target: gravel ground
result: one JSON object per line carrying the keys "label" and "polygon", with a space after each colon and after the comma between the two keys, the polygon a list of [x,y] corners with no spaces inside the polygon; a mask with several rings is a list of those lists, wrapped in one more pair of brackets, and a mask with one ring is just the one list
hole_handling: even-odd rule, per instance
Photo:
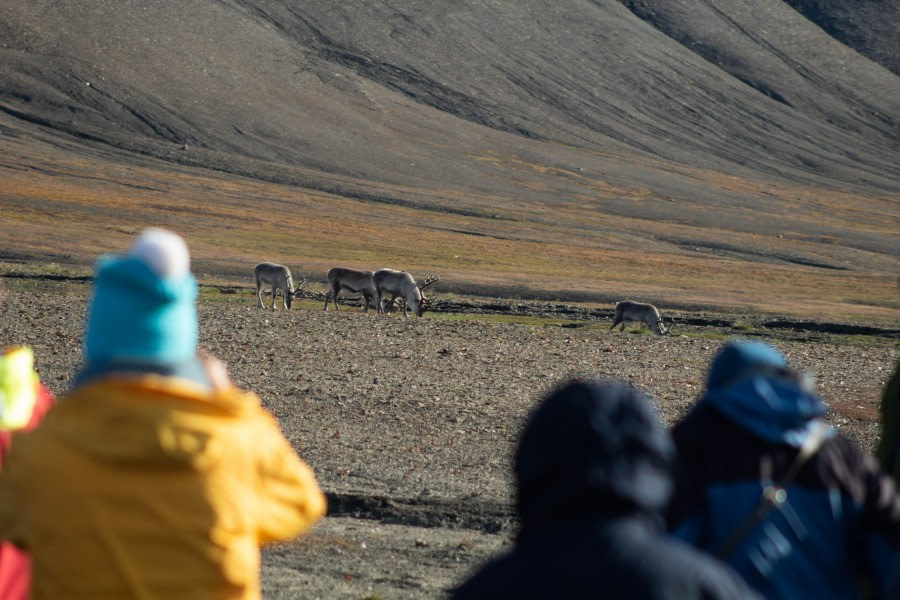
{"label": "gravel ground", "polygon": [[[524,420],[544,393],[571,376],[626,379],[654,397],[662,421],[672,425],[701,393],[707,364],[723,340],[735,334],[763,336],[786,354],[793,365],[814,374],[835,426],[869,450],[878,439],[880,391],[898,357],[896,338],[885,335],[854,336],[755,329],[747,332],[705,325],[679,326],[675,335],[658,338],[637,333],[608,332],[608,322],[581,323],[576,327],[513,324],[464,316],[454,320],[365,314],[356,306],[337,312],[307,302],[291,311],[257,309],[248,289],[230,293],[204,293],[199,306],[202,347],[227,362],[234,382],[257,392],[303,458],[311,464],[329,498],[329,516],[301,540],[263,550],[264,596],[269,599],[308,598],[438,598],[485,559],[507,547],[517,526],[512,511],[511,455]],[[40,376],[56,394],[62,394],[81,359],[80,346],[88,287],[83,281],[8,280],[0,312],[0,345],[27,344],[35,348]]]}

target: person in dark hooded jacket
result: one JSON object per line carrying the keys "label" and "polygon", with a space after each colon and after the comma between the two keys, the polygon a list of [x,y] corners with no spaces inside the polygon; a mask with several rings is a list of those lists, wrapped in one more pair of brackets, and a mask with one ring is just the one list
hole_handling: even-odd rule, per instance
{"label": "person in dark hooded jacket", "polygon": [[722,564],[684,544],[663,535],[662,513],[672,488],[670,469],[673,450],[667,432],[660,426],[647,398],[633,389],[618,384],[573,381],[548,396],[532,416],[520,440],[514,466],[517,483],[517,504],[522,530],[511,553],[489,563],[454,591],[454,599],[541,598],[669,599],[673,600],[758,598],[736,574]]}
{"label": "person in dark hooded jacket", "polygon": [[818,600],[859,598],[861,581],[879,598],[899,599],[900,549],[900,501],[892,480],[881,471],[875,458],[832,430],[821,419],[827,409],[804,378],[788,368],[785,358],[773,347],[759,342],[732,342],[725,345],[712,362],[705,394],[672,432],[679,458],[675,492],[666,516],[670,526],[680,538],[722,558],[768,599],[814,598]]}
{"label": "person in dark hooded jacket", "polygon": [[882,395],[881,408],[882,434],[876,454],[884,471],[892,476],[896,483],[900,484],[900,361],[898,361],[891,377],[886,384]]}

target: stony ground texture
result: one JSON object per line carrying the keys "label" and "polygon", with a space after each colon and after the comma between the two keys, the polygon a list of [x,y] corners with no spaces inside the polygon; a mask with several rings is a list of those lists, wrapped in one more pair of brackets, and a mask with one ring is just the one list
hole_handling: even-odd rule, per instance
{"label": "stony ground texture", "polygon": [[[879,436],[878,402],[883,384],[898,357],[896,337],[791,333],[696,326],[680,326],[675,335],[659,338],[632,332],[608,332],[608,322],[580,323],[578,327],[504,323],[464,314],[459,319],[366,314],[356,307],[324,312],[319,304],[305,302],[288,312],[258,309],[248,289],[229,294],[203,293],[199,307],[202,348],[225,360],[236,383],[257,392],[301,455],[313,466],[330,502],[329,516],[302,540],[263,551],[264,594],[267,599],[310,598],[439,598],[479,563],[507,547],[517,526],[512,510],[511,454],[524,421],[544,393],[570,377],[626,379],[652,396],[666,425],[678,420],[701,392],[707,365],[724,339],[735,334],[763,336],[786,354],[793,365],[814,374],[835,426],[869,449]],[[0,345],[27,344],[35,348],[40,376],[56,394],[62,394],[81,359],[81,337],[89,287],[84,282],[7,281],[0,311]]]}

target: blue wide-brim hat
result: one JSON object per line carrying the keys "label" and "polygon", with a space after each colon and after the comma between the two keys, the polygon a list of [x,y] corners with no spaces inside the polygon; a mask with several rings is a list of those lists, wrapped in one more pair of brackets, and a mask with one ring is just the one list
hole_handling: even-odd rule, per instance
{"label": "blue wide-brim hat", "polygon": [[125,255],[107,255],[100,258],[96,264],[94,284],[95,290],[88,317],[85,345],[87,365],[117,361],[170,365],[193,361],[196,356],[198,337],[198,322],[195,304],[198,289],[195,278],[187,269],[173,274],[160,274],[141,257],[133,253]]}
{"label": "blue wide-brim hat", "polygon": [[771,443],[788,445],[799,448],[807,437],[817,426],[817,420],[825,414],[827,408],[802,375],[789,369],[785,357],[772,346],[759,342],[735,341],[727,343],[713,361],[709,373],[706,392],[700,403],[711,407],[740,427]]}
{"label": "blue wide-brim hat", "polygon": [[770,345],[761,342],[749,341],[732,341],[725,345],[712,361],[707,384],[708,390],[729,385],[732,381],[753,371],[768,368],[776,369],[787,368],[787,363],[783,355]]}

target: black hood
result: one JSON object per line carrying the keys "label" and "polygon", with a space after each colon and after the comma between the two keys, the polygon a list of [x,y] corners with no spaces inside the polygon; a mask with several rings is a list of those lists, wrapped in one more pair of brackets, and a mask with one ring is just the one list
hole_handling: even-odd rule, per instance
{"label": "black hood", "polygon": [[648,398],[633,388],[618,384],[574,381],[559,388],[548,397],[533,414],[522,436],[515,461],[515,469],[518,486],[518,507],[524,533],[535,527],[581,518],[601,518],[633,513],[641,513],[658,516],[668,500],[672,489],[671,469],[674,451],[667,433],[658,421]]}

